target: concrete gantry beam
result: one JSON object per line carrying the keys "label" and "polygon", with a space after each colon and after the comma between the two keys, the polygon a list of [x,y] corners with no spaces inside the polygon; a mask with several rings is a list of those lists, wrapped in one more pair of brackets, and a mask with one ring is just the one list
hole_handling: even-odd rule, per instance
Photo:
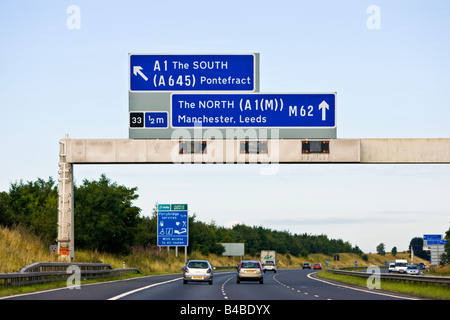
{"label": "concrete gantry beam", "polygon": [[[70,261],[74,259],[73,170],[73,164],[132,164],[209,163],[227,164],[240,163],[260,163],[264,164],[301,163],[307,164],[318,163],[403,164],[450,164],[450,139],[308,139],[284,139],[263,141],[265,151],[258,153],[242,153],[242,140],[206,140],[206,144],[202,145],[202,141],[197,140],[191,147],[200,153],[180,152],[180,140],[148,139],[71,139],[66,136],[60,143],[58,228],[58,251],[62,260]],[[302,144],[306,141],[326,141],[328,147],[326,153],[305,153],[302,149]],[[190,146],[193,140],[184,141],[185,146]],[[198,147],[193,147],[196,142]]]}
{"label": "concrete gantry beam", "polygon": [[67,150],[66,161],[73,164],[79,164],[144,163],[266,163],[281,163],[324,162],[334,163],[347,162],[360,162],[360,139],[326,139],[330,145],[330,152],[326,154],[302,154],[302,140],[294,139],[267,140],[267,153],[254,154],[248,153],[241,153],[240,149],[242,140],[206,140],[206,152],[193,154],[187,153],[179,154],[179,140],[157,140],[125,139],[106,140],[86,139],[65,139]]}
{"label": "concrete gantry beam", "polygon": [[[267,153],[259,154],[241,154],[240,149],[241,140],[207,140],[206,152],[197,154],[179,154],[179,140],[112,139],[63,139],[61,143],[66,144],[66,162],[71,164],[146,163],[190,163],[194,162],[213,163],[245,163],[249,162],[274,163],[377,163],[450,163],[450,139],[323,139],[329,141],[329,153],[323,154],[312,153],[308,154],[302,153],[302,143],[306,139],[291,139],[267,140]],[[315,141],[319,139],[312,139],[308,141]]]}
{"label": "concrete gantry beam", "polygon": [[361,139],[361,163],[388,164],[413,164],[411,163],[423,164],[450,163],[450,139],[446,138],[438,139]]}

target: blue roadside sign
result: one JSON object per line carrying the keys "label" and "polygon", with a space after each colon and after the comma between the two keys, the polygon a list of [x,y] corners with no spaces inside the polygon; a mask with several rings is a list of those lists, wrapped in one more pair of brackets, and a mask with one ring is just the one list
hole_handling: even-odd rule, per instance
{"label": "blue roadside sign", "polygon": [[[158,246],[188,246],[188,236],[189,232],[188,227],[188,217],[187,204],[176,205],[166,204],[158,204],[157,221],[157,242]],[[179,210],[172,210],[174,209],[181,209]]]}

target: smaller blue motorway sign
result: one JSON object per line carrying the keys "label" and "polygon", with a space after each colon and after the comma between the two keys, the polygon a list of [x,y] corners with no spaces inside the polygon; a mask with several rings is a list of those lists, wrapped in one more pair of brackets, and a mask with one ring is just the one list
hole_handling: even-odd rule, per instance
{"label": "smaller blue motorway sign", "polygon": [[173,205],[158,205],[157,222],[157,242],[158,246],[188,246],[188,216],[187,205],[185,210],[170,210],[170,208],[173,208]]}
{"label": "smaller blue motorway sign", "polygon": [[427,244],[428,246],[433,245],[444,245],[449,241],[447,240],[427,240]]}
{"label": "smaller blue motorway sign", "polygon": [[161,92],[184,91],[241,91],[252,92],[256,91],[256,61],[255,54],[129,54],[129,88],[130,92]]}
{"label": "smaller blue motorway sign", "polygon": [[145,128],[150,129],[154,128],[157,129],[161,129],[168,128],[168,112],[140,111],[134,111],[130,112],[129,125],[130,128]]}

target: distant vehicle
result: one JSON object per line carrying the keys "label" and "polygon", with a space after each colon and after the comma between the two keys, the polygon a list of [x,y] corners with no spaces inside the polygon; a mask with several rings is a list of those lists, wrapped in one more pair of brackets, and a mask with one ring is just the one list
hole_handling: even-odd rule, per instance
{"label": "distant vehicle", "polygon": [[316,263],[315,265],[314,263],[313,269],[316,270],[322,270],[322,265],[320,263]]}
{"label": "distant vehicle", "polygon": [[402,273],[406,273],[406,269],[408,265],[407,260],[403,259],[396,259],[395,262],[395,272]]}
{"label": "distant vehicle", "polygon": [[406,270],[406,274],[418,274],[416,275],[420,274],[420,270],[418,266],[416,265],[411,264],[407,266]]}
{"label": "distant vehicle", "polygon": [[213,283],[213,270],[216,269],[212,267],[208,261],[204,260],[190,260],[186,265],[186,266],[181,268],[183,271],[183,284],[187,284],[189,280],[190,281],[195,281],[208,282],[211,286]]}
{"label": "distant vehicle", "polygon": [[391,272],[395,272],[395,263],[390,263],[388,268],[388,272],[391,273]]}
{"label": "distant vehicle", "polygon": [[418,264],[419,269],[422,270],[426,270],[426,265],[422,262]]}
{"label": "distant vehicle", "polygon": [[275,262],[271,260],[268,260],[263,263],[263,272],[270,271],[274,271],[272,272],[276,273],[276,267]]}
{"label": "distant vehicle", "polygon": [[271,271],[276,272],[277,266],[277,252],[274,250],[261,250],[261,262],[263,267],[263,271],[265,272],[267,271]]}
{"label": "distant vehicle", "polygon": [[305,269],[311,269],[311,264],[307,262],[305,262],[304,264],[303,262],[302,268]]}
{"label": "distant vehicle", "polygon": [[264,273],[260,261],[254,260],[244,260],[246,261],[241,261],[238,267],[237,271],[237,275],[236,282],[239,283],[243,280],[247,281],[259,281],[261,285],[262,284],[263,284]]}

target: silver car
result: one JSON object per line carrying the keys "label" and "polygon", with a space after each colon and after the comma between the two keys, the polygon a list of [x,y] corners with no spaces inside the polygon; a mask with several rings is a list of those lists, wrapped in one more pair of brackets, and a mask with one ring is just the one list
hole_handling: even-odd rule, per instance
{"label": "silver car", "polygon": [[418,274],[416,275],[420,274],[420,270],[418,266],[416,265],[414,265],[410,264],[412,265],[408,265],[406,269],[406,274]]}
{"label": "silver car", "polygon": [[213,271],[214,269],[208,261],[204,260],[190,260],[186,265],[186,266],[181,268],[183,271],[183,283],[186,284],[190,281],[194,281],[207,282],[211,285],[213,284]]}
{"label": "silver car", "polygon": [[237,269],[237,283],[240,283],[240,281],[244,280],[255,281],[259,281],[262,285],[263,283],[264,273],[260,262],[256,260],[255,261],[251,260],[252,261],[241,261]]}

